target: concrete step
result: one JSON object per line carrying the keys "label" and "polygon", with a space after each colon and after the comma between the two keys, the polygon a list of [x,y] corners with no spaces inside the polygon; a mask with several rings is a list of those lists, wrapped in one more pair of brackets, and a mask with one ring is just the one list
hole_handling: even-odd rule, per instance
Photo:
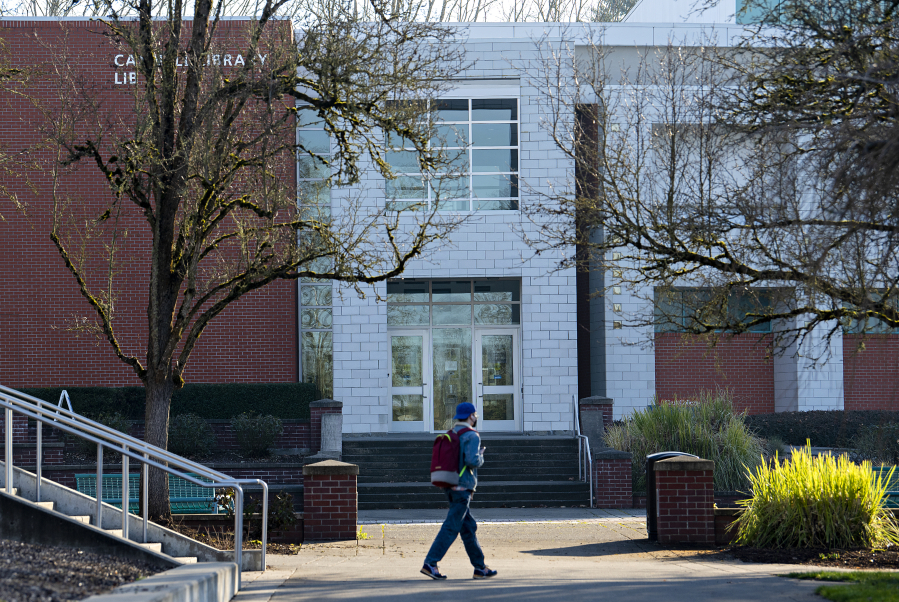
{"label": "concrete step", "polygon": [[72,519],[85,524],[90,524],[92,518],[88,515],[76,515],[74,516],[70,516],[68,517]]}
{"label": "concrete step", "polygon": [[49,502],[36,502],[36,506],[37,505],[45,509],[53,511],[55,510],[55,503],[51,501]]}
{"label": "concrete step", "polygon": [[197,564],[197,558],[195,557],[189,556],[191,557],[184,556],[186,557],[174,557],[175,559],[176,560],[184,564]]}
{"label": "concrete step", "polygon": [[123,533],[122,529],[103,529],[105,532],[120,538],[123,537]]}
{"label": "concrete step", "polygon": [[155,552],[162,553],[162,543],[138,543],[138,545],[147,549]]}

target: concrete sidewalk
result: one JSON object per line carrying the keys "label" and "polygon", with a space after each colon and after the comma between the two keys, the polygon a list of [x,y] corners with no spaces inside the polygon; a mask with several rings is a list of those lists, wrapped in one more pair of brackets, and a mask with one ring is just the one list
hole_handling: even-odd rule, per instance
{"label": "concrete sidewalk", "polygon": [[[635,520],[645,523],[646,509],[552,508],[490,508],[488,509],[473,509],[472,512],[479,523],[505,523],[558,521]],[[359,511],[358,520],[360,525],[387,524],[442,523],[448,510],[444,509],[410,510],[391,510]]]}
{"label": "concrete sidewalk", "polygon": [[787,600],[806,601],[821,600],[812,592],[820,584],[783,579],[774,575],[803,569],[795,566],[759,565],[708,558],[707,551],[667,550],[646,541],[645,526],[638,512],[573,509],[545,509],[537,513],[497,508],[495,523],[485,519],[494,513],[478,509],[472,512],[481,522],[478,535],[490,567],[500,571],[496,579],[473,581],[472,569],[458,540],[439,567],[450,579],[437,583],[418,573],[439,524],[430,520],[441,517],[428,511],[402,511],[406,521],[430,521],[421,523],[391,524],[383,513],[361,529],[368,539],[328,544],[305,544],[298,556],[268,556],[268,564],[273,570],[249,576],[244,589],[234,598],[235,602],[259,602],[295,600],[374,600],[393,601],[544,600],[564,602],[595,601],[696,602],[700,600]]}

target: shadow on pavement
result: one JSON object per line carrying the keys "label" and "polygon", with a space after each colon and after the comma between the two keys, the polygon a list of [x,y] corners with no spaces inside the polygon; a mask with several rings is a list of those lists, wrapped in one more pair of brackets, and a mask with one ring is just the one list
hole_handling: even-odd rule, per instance
{"label": "shadow on pavement", "polygon": [[292,579],[279,588],[272,600],[354,600],[411,602],[422,600],[473,601],[482,600],[505,601],[539,600],[543,602],[617,601],[640,602],[693,602],[709,600],[724,600],[736,602],[770,600],[814,601],[814,589],[821,584],[787,579],[766,575],[723,575],[719,577],[691,577],[651,580],[651,576],[634,575],[634,579],[611,581],[604,575],[602,566],[598,566],[593,580],[588,574],[562,574],[541,579],[537,583],[498,577],[489,581],[477,581],[463,578],[437,582],[422,579],[339,582]]}
{"label": "shadow on pavement", "polygon": [[611,541],[554,548],[546,548],[530,550],[521,550],[521,553],[537,556],[558,557],[596,557],[642,553],[652,549],[658,549],[654,546],[650,547],[648,540],[626,540],[622,541]]}

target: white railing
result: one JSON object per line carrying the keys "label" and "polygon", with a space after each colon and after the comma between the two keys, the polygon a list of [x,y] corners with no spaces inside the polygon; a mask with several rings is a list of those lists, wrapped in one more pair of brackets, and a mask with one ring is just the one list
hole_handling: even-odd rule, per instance
{"label": "white railing", "polygon": [[[232,488],[234,492],[234,511],[235,517],[234,555],[238,568],[235,591],[239,589],[242,567],[244,484],[262,485],[262,549],[261,567],[266,567],[267,524],[268,518],[268,487],[264,481],[257,479],[235,479],[229,476],[125,434],[66,409],[0,385],[0,408],[5,408],[5,472],[4,487],[9,495],[14,488],[13,453],[13,414],[18,413],[37,422],[36,479],[36,502],[41,502],[42,444],[42,428],[45,424],[97,444],[96,497],[96,526],[102,529],[102,489],[104,448],[122,454],[122,537],[129,539],[128,521],[129,495],[128,479],[130,458],[142,463],[142,495],[143,543],[147,543],[148,509],[148,467],[155,467],[199,486],[211,488]],[[205,482],[197,477],[209,479]]]}
{"label": "white railing", "polygon": [[[578,447],[578,477],[589,484],[590,496],[590,502],[589,507],[593,508],[593,482],[592,457],[588,437],[581,433],[579,421],[579,407],[576,398],[572,396],[574,413],[575,436],[579,440]],[[586,463],[582,462],[582,457],[586,457]]]}

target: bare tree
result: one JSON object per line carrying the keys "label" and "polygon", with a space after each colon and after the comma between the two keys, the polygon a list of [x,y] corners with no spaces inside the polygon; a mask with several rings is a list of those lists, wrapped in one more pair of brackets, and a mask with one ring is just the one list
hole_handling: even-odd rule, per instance
{"label": "bare tree", "polygon": [[[420,205],[389,212],[383,202],[371,203],[360,185],[365,170],[374,169],[393,179],[386,157],[385,136],[400,136],[414,149],[423,173],[432,172],[448,159],[428,144],[432,133],[427,103],[462,66],[462,54],[449,29],[434,24],[398,21],[379,3],[371,6],[378,19],[366,23],[355,19],[347,6],[324,5],[295,40],[291,21],[278,18],[296,8],[282,0],[261,2],[256,19],[236,23],[222,20],[224,6],[213,0],[199,0],[190,15],[180,2],[140,0],[135,5],[106,5],[103,36],[135,65],[136,79],[130,89],[130,111],[110,111],[108,89],[92,84],[61,40],[46,42],[54,57],[42,83],[56,93],[52,102],[36,96],[33,102],[44,114],[53,210],[52,239],[93,314],[72,327],[101,336],[146,387],[146,441],[166,448],[171,394],[183,385],[190,354],[209,323],[241,297],[279,279],[317,278],[359,285],[394,278],[433,241],[444,238],[458,223]],[[146,258],[148,285],[146,351],[142,355],[121,339],[119,303],[126,291],[121,270],[137,256]],[[149,512],[158,518],[169,515],[167,480],[160,471],[150,471]],[[73,178],[90,171],[100,175],[109,189],[105,199],[81,199]],[[296,133],[297,124],[317,123],[321,134],[305,137]],[[332,209],[326,190],[339,187],[345,198]],[[239,47],[240,62],[223,63],[224,49]],[[298,153],[301,176],[313,178],[309,185],[295,187]]]}
{"label": "bare tree", "polygon": [[[817,330],[826,340],[844,326],[867,332],[899,327],[896,298],[899,269],[893,196],[876,202],[846,177],[850,170],[831,152],[811,152],[812,132],[787,120],[778,128],[753,127],[739,102],[764,89],[765,79],[755,80],[755,90],[742,88],[759,57],[748,48],[712,53],[713,44],[670,45],[638,54],[632,49],[612,49],[594,41],[576,52],[573,45],[559,44],[544,54],[535,84],[545,93],[546,126],[557,146],[576,165],[577,179],[548,195],[533,191],[533,201],[524,208],[540,232],[530,242],[538,253],[579,250],[566,256],[559,265],[604,270],[607,286],[626,287],[645,300],[645,313],[621,316],[622,323],[697,333],[741,333],[774,326],[774,341],[781,349]],[[818,107],[806,102],[801,107],[818,126],[827,118],[813,116]],[[768,118],[761,108],[756,114],[759,125]],[[586,37],[601,41],[602,31],[593,31]],[[780,92],[786,96],[790,86],[785,79]]]}

